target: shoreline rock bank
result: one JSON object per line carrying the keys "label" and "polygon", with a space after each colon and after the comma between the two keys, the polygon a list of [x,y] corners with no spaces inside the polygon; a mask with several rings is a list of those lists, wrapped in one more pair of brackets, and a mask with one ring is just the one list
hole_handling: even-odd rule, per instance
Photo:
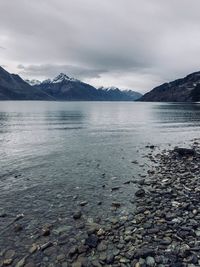
{"label": "shoreline rock bank", "polygon": [[[135,208],[131,211],[122,215],[116,215],[106,220],[86,218],[83,211],[79,210],[73,212],[72,217],[74,221],[75,234],[67,234],[72,227],[67,225],[61,226],[55,229],[54,225],[44,225],[37,231],[37,235],[33,235],[30,239],[31,246],[27,247],[23,254],[17,253],[17,247],[3,249],[0,254],[0,266],[31,267],[38,266],[57,267],[99,267],[103,266],[110,267],[146,267],[150,266],[167,267],[189,267],[200,266],[200,209],[199,205],[200,197],[200,148],[198,142],[194,141],[192,149],[186,150],[182,148],[167,151],[163,151],[152,158],[152,163],[157,158],[158,164],[153,164],[154,167],[149,169],[148,176],[138,182],[138,188],[130,201],[134,202]],[[20,219],[15,223],[15,228],[19,233],[24,230],[20,226]],[[121,207],[120,203],[115,202],[112,207],[119,210]],[[80,208],[88,204],[84,202],[80,206]]]}

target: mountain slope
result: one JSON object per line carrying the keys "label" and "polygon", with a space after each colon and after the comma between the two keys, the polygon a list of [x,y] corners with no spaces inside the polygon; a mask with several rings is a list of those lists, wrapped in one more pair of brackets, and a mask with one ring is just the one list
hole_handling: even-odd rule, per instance
{"label": "mountain slope", "polygon": [[87,101],[95,100],[100,97],[96,89],[92,86],[75,79],[71,78],[66,75],[62,73],[52,80],[49,79],[42,82],[41,84],[34,86],[34,88],[38,88],[54,97],[57,100],[62,100],[60,101],[69,100],[89,100]]}
{"label": "mountain slope", "polygon": [[174,82],[165,83],[155,88],[141,97],[139,101],[150,101],[165,102],[185,102],[200,101],[200,72],[196,72],[189,75],[184,78],[173,81]]}
{"label": "mountain slope", "polygon": [[72,100],[81,101],[133,101],[139,98],[142,94],[129,90],[122,91],[119,89],[114,87],[108,88],[103,88],[97,89],[94,87],[77,79],[71,78],[66,75],[62,73],[52,80],[50,79],[41,82],[37,80],[28,80],[24,81],[19,75],[11,74],[5,70],[0,66],[0,100],[49,100],[68,101]]}
{"label": "mountain slope", "polygon": [[45,81],[38,85],[33,86],[40,89],[54,97],[55,99],[63,101],[69,100],[84,101],[132,101],[140,97],[140,94],[132,91],[131,90],[127,91],[122,91],[117,88],[103,88],[97,89],[94,87],[77,79],[71,78],[66,75],[62,73],[52,80],[49,79]]}
{"label": "mountain slope", "polygon": [[114,87],[107,87],[109,88],[104,87],[100,87],[99,90],[104,97],[106,99],[112,101],[134,101],[138,99],[143,95],[138,92],[137,92],[130,90],[123,90],[123,91],[118,88]]}
{"label": "mountain slope", "polygon": [[1,67],[0,68],[0,100],[48,100],[52,98],[42,91],[36,88],[34,88],[24,81],[20,76],[15,74],[11,74]]}

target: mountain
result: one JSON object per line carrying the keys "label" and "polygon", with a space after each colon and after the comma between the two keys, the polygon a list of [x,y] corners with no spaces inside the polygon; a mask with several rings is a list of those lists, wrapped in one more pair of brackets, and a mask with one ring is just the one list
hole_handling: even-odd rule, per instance
{"label": "mountain", "polygon": [[44,81],[38,85],[34,86],[34,88],[38,88],[43,91],[49,94],[57,100],[63,101],[68,100],[85,100],[83,101],[99,100],[100,98],[99,94],[97,90],[97,89],[90,85],[82,82],[73,78],[71,78],[66,75],[62,73],[60,73],[57,77],[53,79],[49,79]]}
{"label": "mountain", "polygon": [[102,87],[98,89],[88,84],[76,79],[69,77],[65,74],[61,73],[53,79],[48,79],[42,82],[35,80],[28,80],[24,81],[19,75],[11,74],[1,67],[0,68],[0,100],[49,100],[68,101],[72,100],[81,101],[133,101],[139,98],[142,94],[129,90],[123,91],[115,87],[105,88]]}
{"label": "mountain", "polygon": [[68,77],[66,74],[61,73],[53,79],[49,79],[44,81],[38,85],[34,86],[34,87],[39,89],[49,94],[57,100],[64,101],[68,100],[87,101],[131,101],[135,100],[141,96],[140,94],[130,90],[128,91],[122,91],[117,88],[101,88],[97,89],[94,87],[88,84],[76,79]]}
{"label": "mountain", "polygon": [[26,79],[25,81],[30,85],[32,86],[37,85],[38,85],[42,82],[36,79],[31,79],[33,80]]}
{"label": "mountain", "polygon": [[190,74],[184,78],[180,79],[167,83],[165,83],[155,88],[141,97],[138,101],[147,101],[151,102],[155,101],[160,102],[187,102],[200,101],[200,71]]}
{"label": "mountain", "polygon": [[44,92],[37,88],[34,88],[24,81],[20,76],[15,74],[11,74],[4,69],[0,66],[0,100],[50,100],[52,97],[49,96]]}
{"label": "mountain", "polygon": [[107,100],[114,101],[134,101],[138,99],[143,95],[138,92],[137,92],[130,90],[120,90],[119,88],[115,87],[101,87],[97,90],[101,91],[102,95],[105,95],[105,97]]}

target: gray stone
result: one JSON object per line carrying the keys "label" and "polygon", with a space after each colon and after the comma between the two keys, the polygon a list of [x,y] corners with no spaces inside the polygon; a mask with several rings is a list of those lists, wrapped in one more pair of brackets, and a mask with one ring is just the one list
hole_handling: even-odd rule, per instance
{"label": "gray stone", "polygon": [[146,262],[147,266],[149,266],[153,267],[155,264],[155,259],[153,257],[149,256],[146,258]]}

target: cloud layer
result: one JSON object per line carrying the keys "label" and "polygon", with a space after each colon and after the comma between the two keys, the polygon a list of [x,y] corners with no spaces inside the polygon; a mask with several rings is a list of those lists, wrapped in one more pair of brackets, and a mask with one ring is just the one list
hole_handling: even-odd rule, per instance
{"label": "cloud layer", "polygon": [[1,0],[0,5],[0,48],[6,49],[0,49],[1,65],[6,65],[10,71],[17,72],[24,77],[44,79],[49,77],[51,78],[61,72],[88,82],[94,85],[117,86],[124,88],[130,88],[144,92],[148,90],[162,82],[186,75],[191,72],[199,70],[200,54],[200,18],[199,14],[200,6],[200,0],[139,0],[66,0],[36,0],[32,1],[22,0]]}

